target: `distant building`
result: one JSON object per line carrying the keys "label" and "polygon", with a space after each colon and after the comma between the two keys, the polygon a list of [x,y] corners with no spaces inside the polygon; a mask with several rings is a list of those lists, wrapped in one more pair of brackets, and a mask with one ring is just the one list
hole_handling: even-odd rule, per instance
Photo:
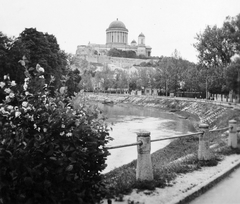
{"label": "distant building", "polygon": [[151,47],[145,45],[145,37],[143,33],[141,33],[138,37],[138,44],[134,39],[129,46],[128,42],[128,30],[124,24],[124,23],[120,21],[117,19],[117,20],[112,22],[106,30],[106,44],[93,44],[89,43],[88,45],[81,45],[77,47],[77,51],[76,54],[79,55],[107,55],[107,53],[110,49],[114,48],[126,51],[134,51],[138,56],[141,55],[148,57],[151,56]]}

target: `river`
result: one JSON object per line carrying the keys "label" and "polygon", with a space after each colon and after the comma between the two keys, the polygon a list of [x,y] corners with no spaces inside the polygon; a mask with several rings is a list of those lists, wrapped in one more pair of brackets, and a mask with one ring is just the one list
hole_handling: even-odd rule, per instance
{"label": "river", "polygon": [[[99,103],[98,106],[107,117],[107,122],[110,129],[110,136],[114,139],[107,146],[112,146],[132,143],[136,142],[136,133],[140,130],[145,130],[150,132],[151,139],[156,139],[164,137],[170,137],[179,134],[183,134],[187,133],[194,132],[194,128],[191,123],[191,122],[185,119],[181,118],[175,114],[154,108],[141,107],[137,106],[123,104],[113,105],[115,106],[108,105],[104,105]],[[137,158],[137,148],[138,147],[134,146],[115,149],[109,150],[111,154],[107,159],[107,166],[103,173],[109,172],[110,170],[128,163]],[[170,140],[164,140],[166,141],[155,142],[151,144],[151,153],[152,153],[164,147],[169,144]]]}

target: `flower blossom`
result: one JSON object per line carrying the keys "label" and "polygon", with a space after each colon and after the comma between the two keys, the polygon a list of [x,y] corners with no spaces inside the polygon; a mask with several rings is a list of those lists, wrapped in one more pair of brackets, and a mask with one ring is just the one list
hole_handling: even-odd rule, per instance
{"label": "flower blossom", "polygon": [[72,133],[70,132],[66,134],[67,137],[71,137],[72,135]]}
{"label": "flower blossom", "polygon": [[28,102],[24,101],[22,102],[22,106],[26,108],[28,104]]}
{"label": "flower blossom", "polygon": [[6,96],[5,98],[6,102],[10,102],[11,100],[9,96]]}
{"label": "flower blossom", "polygon": [[44,72],[45,71],[44,68],[40,67],[39,70],[39,72]]}
{"label": "flower blossom", "polygon": [[10,110],[13,110],[13,106],[11,105],[10,104],[7,108]]}
{"label": "flower blossom", "polygon": [[14,81],[12,81],[11,84],[11,86],[16,86],[16,82]]}
{"label": "flower blossom", "polygon": [[2,89],[5,85],[5,82],[0,82],[0,86]]}
{"label": "flower blossom", "polygon": [[16,118],[20,116],[21,114],[21,112],[20,111],[16,111],[15,114],[15,116]]}
{"label": "flower blossom", "polygon": [[10,93],[9,96],[10,98],[14,98],[15,94],[14,93]]}
{"label": "flower blossom", "polygon": [[11,89],[10,88],[6,88],[4,91],[9,94],[11,91]]}
{"label": "flower blossom", "polygon": [[25,84],[24,82],[23,89],[26,90],[27,90],[27,86],[28,87],[26,82]]}

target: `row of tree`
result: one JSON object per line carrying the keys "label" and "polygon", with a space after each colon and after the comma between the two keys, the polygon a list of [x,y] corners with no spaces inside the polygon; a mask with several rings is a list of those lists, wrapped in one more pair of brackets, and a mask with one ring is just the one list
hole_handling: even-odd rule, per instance
{"label": "row of tree", "polygon": [[134,66],[129,69],[123,69],[117,68],[113,69],[106,65],[102,67],[102,69],[97,71],[93,68],[85,72],[82,76],[82,80],[80,83],[80,87],[86,90],[93,91],[94,87],[98,87],[103,91],[110,89],[129,89],[129,91],[134,90],[141,90],[144,88],[155,88],[161,90],[162,93],[168,94],[169,92],[188,91],[194,92],[201,91],[205,91],[205,81],[200,69],[195,64],[181,58],[179,53],[176,49],[171,57],[162,57],[157,60],[150,62],[143,62],[138,66]]}

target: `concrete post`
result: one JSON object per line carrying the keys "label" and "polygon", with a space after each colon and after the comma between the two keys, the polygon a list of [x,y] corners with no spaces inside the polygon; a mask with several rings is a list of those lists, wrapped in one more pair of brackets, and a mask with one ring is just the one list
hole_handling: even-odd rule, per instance
{"label": "concrete post", "polygon": [[237,131],[237,121],[235,120],[230,120],[229,123],[229,131],[228,142],[228,146],[235,148],[237,148],[238,144]]}
{"label": "concrete post", "polygon": [[199,141],[198,158],[200,160],[210,160],[212,158],[212,154],[209,147],[209,125],[207,124],[200,124],[199,127],[201,129],[203,133],[202,134],[201,133],[199,137]]}
{"label": "concrete post", "polygon": [[237,148],[240,149],[240,127],[237,127]]}
{"label": "concrete post", "polygon": [[136,179],[140,181],[144,181],[148,180],[149,181],[153,180],[153,170],[152,166],[151,155],[150,153],[151,149],[150,132],[144,131],[142,131],[137,133],[137,142],[142,142],[142,144],[137,146],[138,156],[137,160]]}

